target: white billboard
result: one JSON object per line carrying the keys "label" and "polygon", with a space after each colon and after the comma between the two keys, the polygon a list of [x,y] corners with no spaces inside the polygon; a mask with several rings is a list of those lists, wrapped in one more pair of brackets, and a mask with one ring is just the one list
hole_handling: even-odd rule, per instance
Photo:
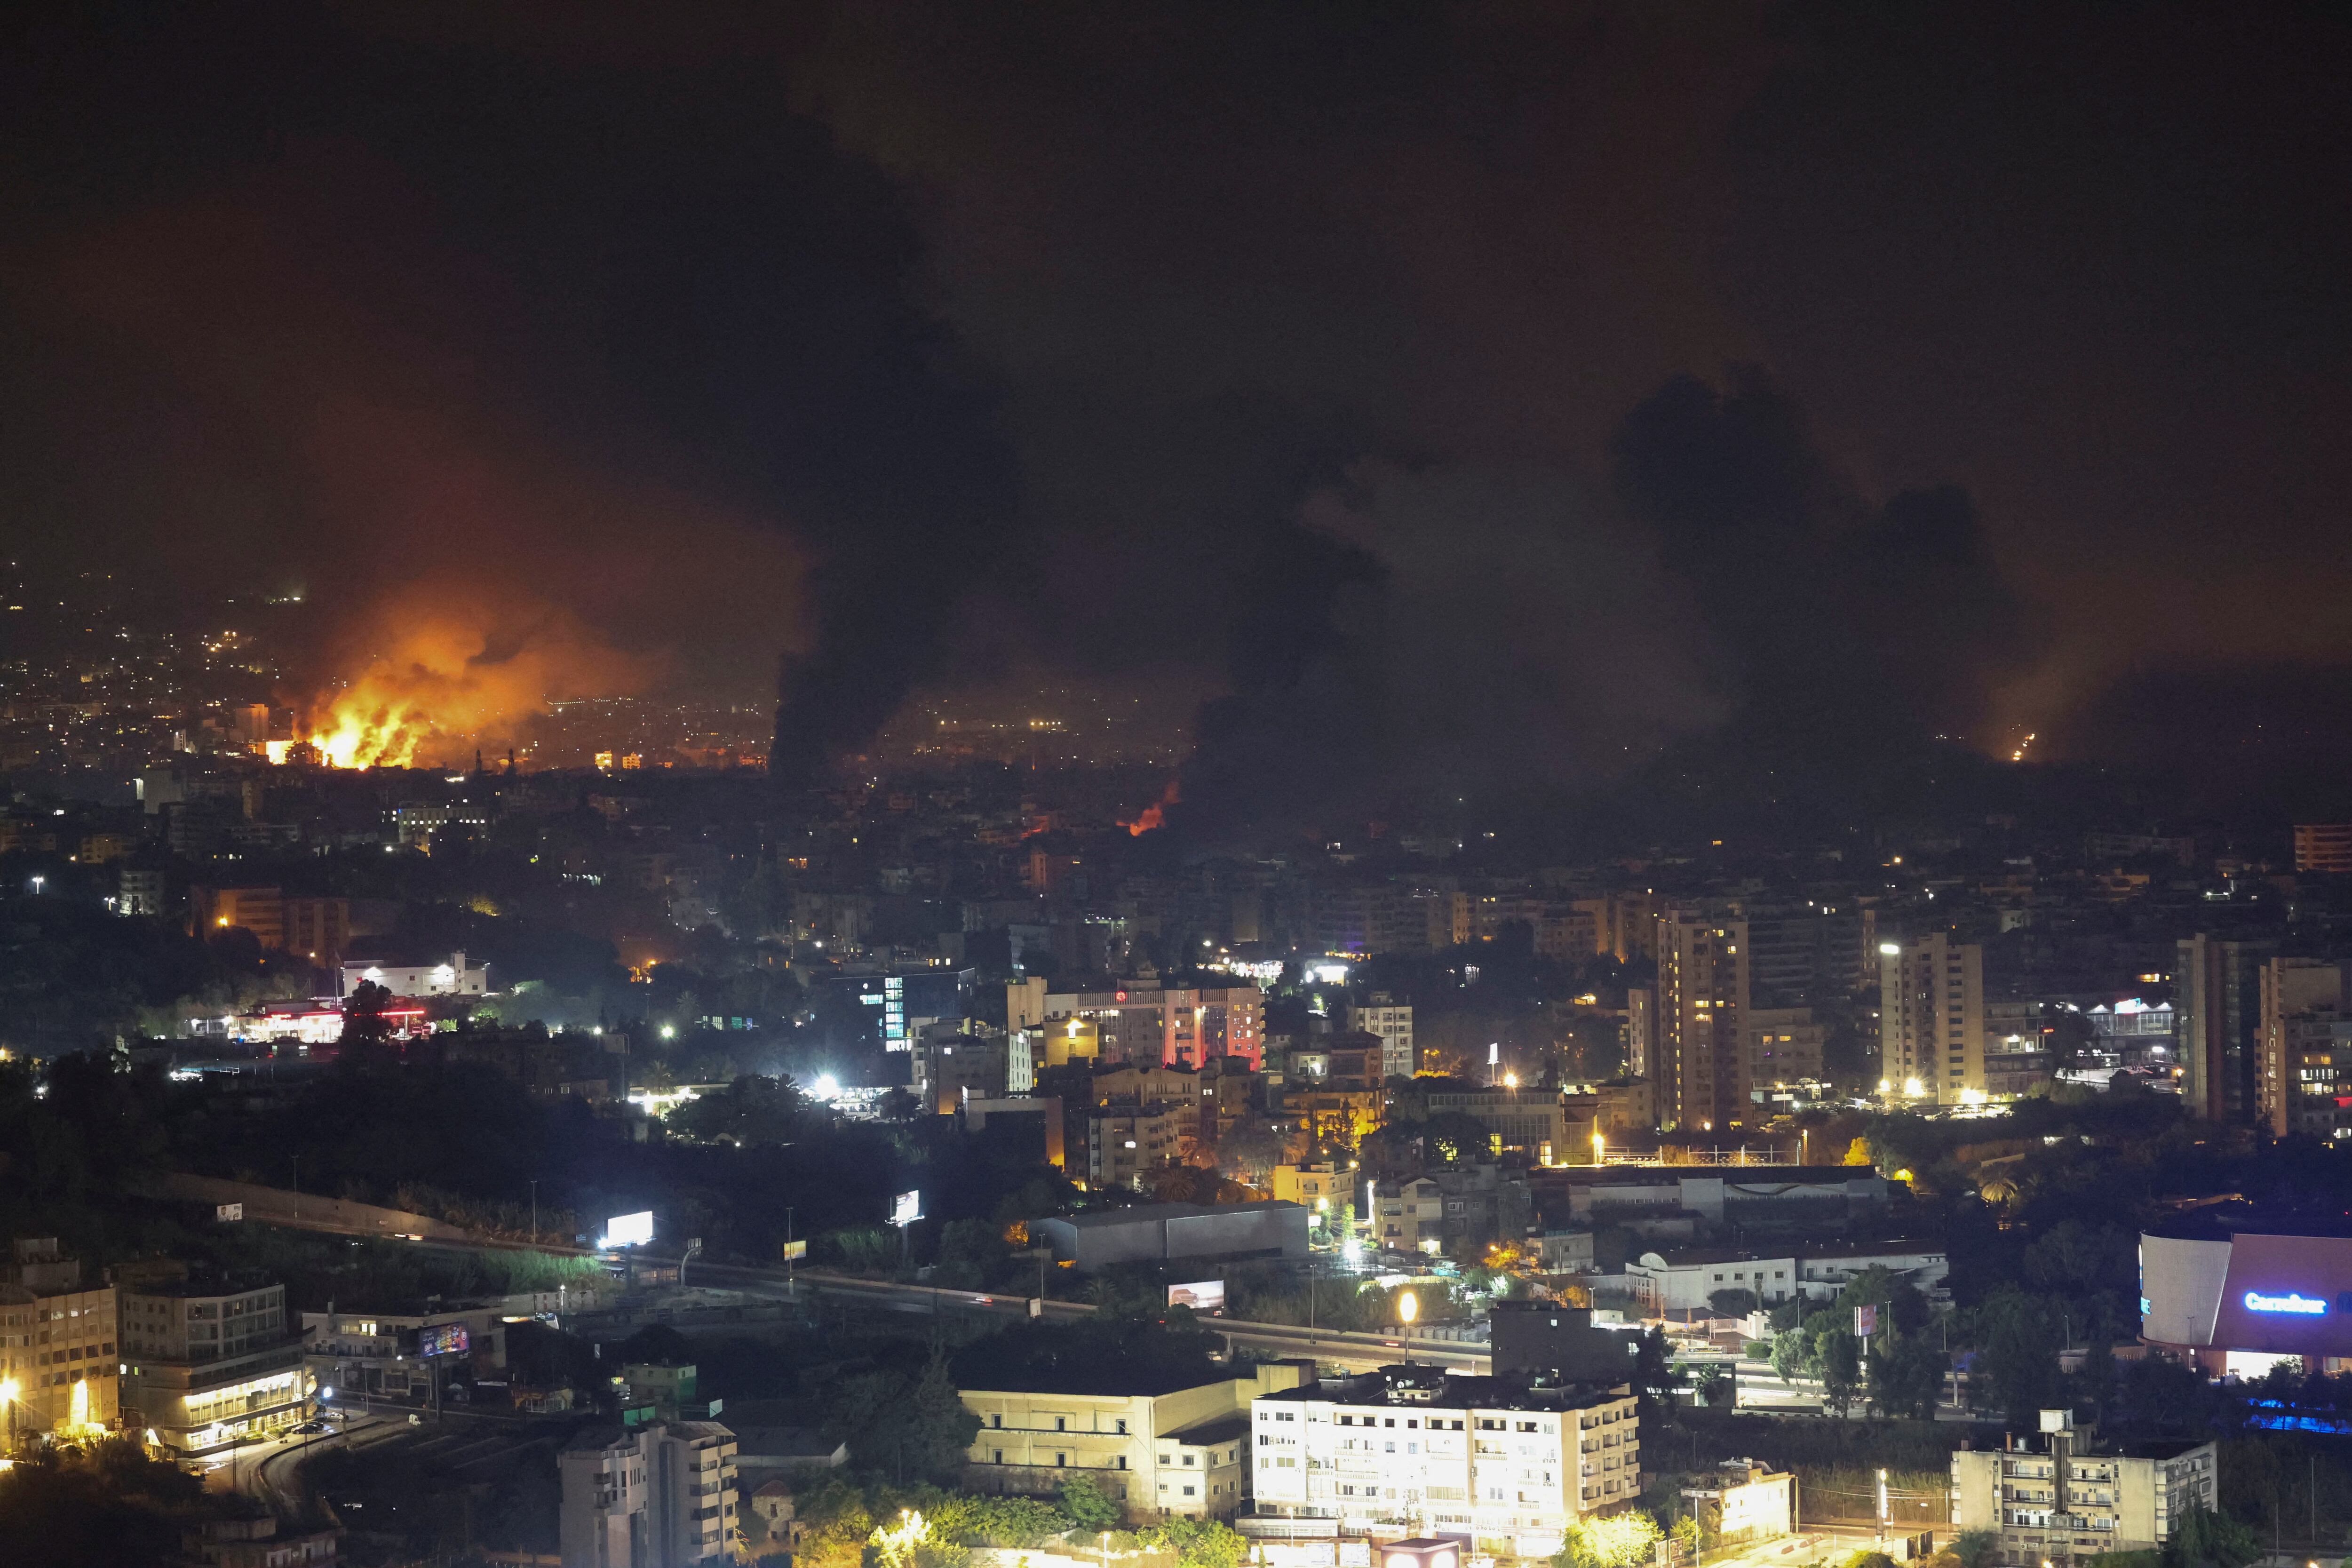
{"label": "white billboard", "polygon": [[1225,1304],[1224,1286],[1222,1279],[1178,1284],[1167,1286],[1167,1303],[1169,1307],[1186,1306],[1197,1312],[1222,1312]]}
{"label": "white billboard", "polygon": [[921,1218],[920,1194],[919,1190],[899,1194],[894,1197],[890,1222],[893,1226],[903,1226]]}
{"label": "white billboard", "polygon": [[650,1245],[654,1236],[654,1215],[650,1210],[635,1214],[614,1216],[608,1219],[601,1246],[605,1248]]}

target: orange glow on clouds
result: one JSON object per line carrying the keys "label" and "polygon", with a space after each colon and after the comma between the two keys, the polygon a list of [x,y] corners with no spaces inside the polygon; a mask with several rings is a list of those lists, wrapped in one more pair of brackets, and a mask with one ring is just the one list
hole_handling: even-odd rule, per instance
{"label": "orange glow on clouds", "polygon": [[352,768],[450,764],[470,762],[474,748],[510,743],[523,721],[547,710],[550,701],[583,695],[625,695],[642,689],[654,672],[651,662],[611,648],[568,613],[534,601],[467,599],[439,594],[410,593],[384,608],[375,651],[311,703],[307,737],[331,766]]}

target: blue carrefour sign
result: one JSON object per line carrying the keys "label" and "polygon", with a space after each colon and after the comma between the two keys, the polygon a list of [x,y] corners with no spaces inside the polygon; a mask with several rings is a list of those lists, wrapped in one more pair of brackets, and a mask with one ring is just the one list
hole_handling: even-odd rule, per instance
{"label": "blue carrefour sign", "polygon": [[2306,1297],[2292,1291],[2283,1295],[2272,1295],[2248,1289],[2242,1297],[2242,1303],[2247,1310],[2257,1312],[2316,1316],[2325,1314],[2329,1309],[2324,1300]]}

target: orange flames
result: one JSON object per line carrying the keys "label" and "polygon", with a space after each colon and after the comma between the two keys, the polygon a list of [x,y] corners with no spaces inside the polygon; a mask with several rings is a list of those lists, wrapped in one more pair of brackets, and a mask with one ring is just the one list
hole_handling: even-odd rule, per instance
{"label": "orange flames", "polygon": [[1163,790],[1158,801],[1149,806],[1134,820],[1122,822],[1132,837],[1138,837],[1163,826],[1166,808],[1179,803],[1181,799],[1180,780],[1171,778]]}
{"label": "orange flames", "polygon": [[548,710],[550,701],[582,695],[625,695],[640,688],[647,673],[642,661],[605,646],[568,613],[532,602],[473,603],[439,594],[415,595],[385,610],[383,643],[352,677],[313,702],[306,737],[329,765],[348,768],[445,765],[467,761],[476,747],[512,743],[523,721]]}

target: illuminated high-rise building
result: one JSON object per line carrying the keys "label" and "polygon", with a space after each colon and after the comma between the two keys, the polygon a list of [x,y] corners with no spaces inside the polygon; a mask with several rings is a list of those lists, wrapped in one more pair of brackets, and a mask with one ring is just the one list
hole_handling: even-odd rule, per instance
{"label": "illuminated high-rise building", "polygon": [[1655,933],[1657,980],[1652,1077],[1656,1088],[1659,1123],[1690,1132],[1719,1132],[1747,1118],[1749,1102],[1748,1016],[1749,999],[1744,923],[1690,908],[1673,908],[1659,913]]}
{"label": "illuminated high-rise building", "polygon": [[2175,972],[2175,1003],[2179,1023],[2183,1105],[2189,1114],[2215,1121],[2248,1121],[2256,1115],[2261,1104],[2262,969],[2277,952],[2277,942],[2266,940],[2228,940],[2207,932],[2179,941]]}
{"label": "illuminated high-rise building", "polygon": [[1984,1053],[1986,1034],[1982,947],[1956,942],[1946,932],[1938,931],[1904,941],[1883,941],[1879,945],[1882,1062],[1881,1074],[1887,1093],[1912,1100],[1951,1104],[1986,1092]]}

